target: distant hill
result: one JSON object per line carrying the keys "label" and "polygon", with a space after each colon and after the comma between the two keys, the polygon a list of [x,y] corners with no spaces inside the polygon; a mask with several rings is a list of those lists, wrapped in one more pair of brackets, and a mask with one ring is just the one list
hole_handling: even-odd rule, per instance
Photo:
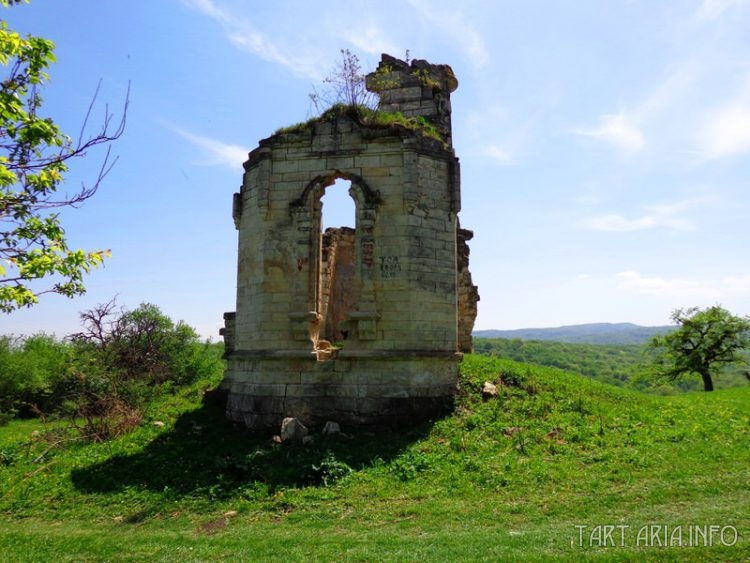
{"label": "distant hill", "polygon": [[472,332],[474,336],[482,338],[496,338],[551,341],[569,343],[602,344],[645,344],[653,335],[661,334],[674,330],[675,326],[663,326],[649,327],[637,325],[630,323],[593,323],[552,328],[536,328],[509,330],[480,330]]}

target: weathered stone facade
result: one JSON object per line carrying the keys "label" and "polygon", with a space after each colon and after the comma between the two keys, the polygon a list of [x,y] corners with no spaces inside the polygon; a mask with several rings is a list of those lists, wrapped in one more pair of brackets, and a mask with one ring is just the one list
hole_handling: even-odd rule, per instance
{"label": "weathered stone facade", "polygon": [[477,304],[479,300],[478,287],[474,285],[469,268],[469,257],[470,251],[467,242],[473,238],[473,232],[459,227],[457,231],[457,263],[458,285],[458,351],[467,353],[473,351],[472,331],[478,312]]}
{"label": "weathered stone facade", "polygon": [[[413,61],[411,65],[385,55],[377,72],[368,76],[368,88],[380,92],[382,110],[423,117],[439,131],[438,139],[415,127],[369,120],[353,107],[332,110],[312,122],[280,132],[264,140],[248,155],[241,192],[234,197],[233,216],[239,232],[237,312],[225,314],[225,338],[228,366],[223,386],[228,392],[227,416],[252,428],[277,427],[285,416],[294,416],[313,426],[331,419],[345,424],[394,424],[431,417],[450,408],[455,391],[460,350],[468,350],[478,296],[468,273],[468,233],[457,230],[460,205],[459,165],[451,145],[449,96],[458,84],[449,66]],[[338,179],[348,180],[356,211],[355,229],[331,229],[321,234],[321,195]],[[459,302],[468,315],[459,320]]]}

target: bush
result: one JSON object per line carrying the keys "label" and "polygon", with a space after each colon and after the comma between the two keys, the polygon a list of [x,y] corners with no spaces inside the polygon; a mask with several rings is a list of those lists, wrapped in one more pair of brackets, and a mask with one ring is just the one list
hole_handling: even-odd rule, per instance
{"label": "bush", "polygon": [[56,341],[54,337],[43,333],[25,338],[10,336],[0,336],[0,413],[13,414],[20,416],[30,416],[36,408],[46,408],[56,381],[64,375],[72,354],[72,347],[67,343]]}
{"label": "bush", "polygon": [[83,419],[84,424],[77,426],[83,436],[98,441],[109,439],[129,430],[140,422],[142,409],[160,390],[191,384],[200,379],[209,378],[223,370],[220,349],[209,343],[202,343],[194,329],[182,322],[175,323],[154,305],[145,303],[131,311],[114,312],[114,300],[81,314],[85,331],[72,337],[77,353],[65,378],[59,381],[55,393],[72,420]]}
{"label": "bush", "polygon": [[31,415],[39,412],[67,416],[84,436],[97,440],[103,440],[123,433],[140,421],[142,409],[157,392],[215,377],[223,370],[222,345],[201,342],[195,330],[183,322],[174,323],[153,304],[143,304],[131,311],[116,310],[113,301],[80,314],[84,330],[63,342],[56,341],[54,337],[42,334],[26,338],[7,336],[0,337],[0,422],[16,415]]}
{"label": "bush", "polygon": [[85,331],[74,336],[81,352],[86,352],[94,356],[110,371],[118,374],[121,381],[143,381],[155,385],[170,381],[178,385],[185,385],[210,375],[222,367],[221,359],[209,343],[202,343],[194,329],[181,321],[176,324],[155,305],[146,303],[131,311],[113,312],[115,303],[111,302],[81,314]]}

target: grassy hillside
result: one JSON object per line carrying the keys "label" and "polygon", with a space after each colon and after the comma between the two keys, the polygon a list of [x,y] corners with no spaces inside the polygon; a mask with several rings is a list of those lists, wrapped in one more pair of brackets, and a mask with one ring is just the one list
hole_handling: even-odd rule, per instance
{"label": "grassy hillside", "polygon": [[[202,400],[199,384],[160,400],[136,431],[109,444],[66,443],[66,431],[31,421],[16,421],[0,429],[0,550],[4,561],[343,560],[537,560],[549,558],[623,560],[740,560],[750,558],[750,389],[741,388],[668,397],[648,396],[602,384],[558,370],[471,354],[463,360],[461,390],[453,416],[402,431],[319,437],[312,446],[291,447],[274,444],[266,437],[240,435],[227,426],[218,407]],[[734,545],[723,545],[716,534],[711,545],[668,547],[656,545],[659,534],[638,542],[638,533],[647,525],[682,527],[684,543],[695,526],[721,525],[730,544],[732,528],[740,533]],[[605,547],[594,534],[597,525],[623,526],[623,543]],[[484,380],[498,382],[498,396],[485,400],[480,393]]]}
{"label": "grassy hillside", "polygon": [[[686,391],[697,391],[703,388],[699,376],[676,382],[666,382],[658,381],[645,373],[643,368],[650,363],[649,353],[643,345],[613,344],[583,344],[530,340],[491,338],[474,338],[475,352],[480,354],[500,357],[537,365],[555,367],[577,373],[604,383],[619,386],[628,386],[639,390],[667,394]],[[714,381],[716,388],[747,387],[748,382],[744,375],[745,365],[726,366],[721,374]]]}

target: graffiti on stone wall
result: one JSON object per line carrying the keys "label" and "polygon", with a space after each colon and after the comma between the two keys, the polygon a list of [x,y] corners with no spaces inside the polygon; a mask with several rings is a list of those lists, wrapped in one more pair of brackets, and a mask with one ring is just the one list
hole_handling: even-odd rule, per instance
{"label": "graffiti on stone wall", "polygon": [[401,273],[401,269],[398,256],[385,256],[381,258],[381,264],[380,269],[382,278],[387,279],[391,279],[396,277]]}

